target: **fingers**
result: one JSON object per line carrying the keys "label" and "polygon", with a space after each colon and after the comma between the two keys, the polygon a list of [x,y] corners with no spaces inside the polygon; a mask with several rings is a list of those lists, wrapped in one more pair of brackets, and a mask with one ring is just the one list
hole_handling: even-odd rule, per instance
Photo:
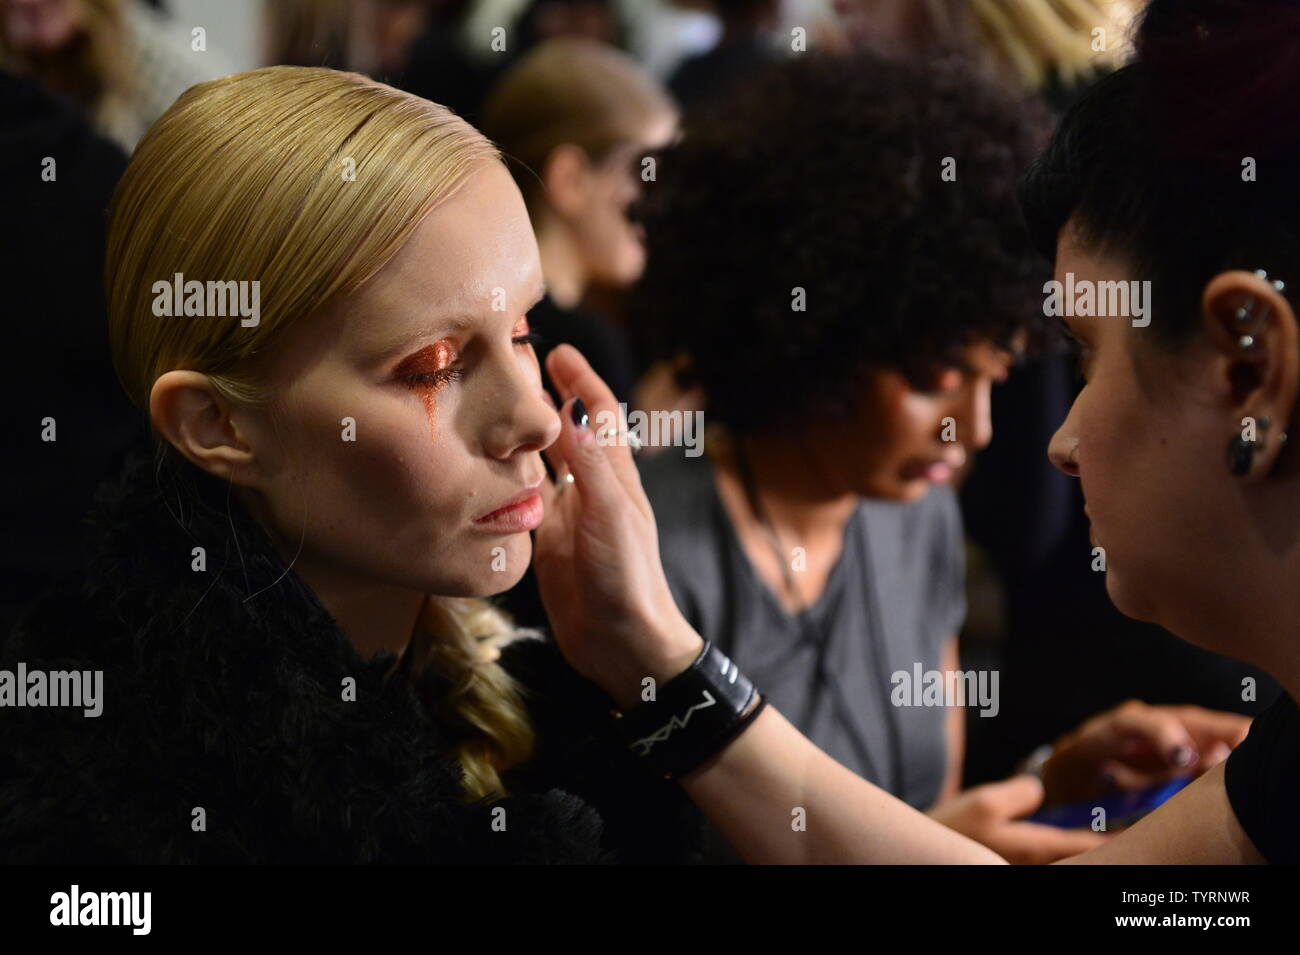
{"label": "fingers", "polygon": [[1209,745],[1201,747],[1201,757],[1195,768],[1197,774],[1205,772],[1227,759],[1233,749],[1223,742],[1215,742]]}
{"label": "fingers", "polygon": [[1047,864],[1092,850],[1105,843],[1107,834],[1086,829],[1065,829],[1034,823],[1024,822],[1012,824],[1004,835],[1009,846],[1015,846],[1011,851],[1026,864]]}
{"label": "fingers", "polygon": [[1173,770],[1188,771],[1200,760],[1200,752],[1195,740],[1181,720],[1168,708],[1153,707],[1134,701],[1117,708],[1109,714],[1103,733],[1103,740],[1109,736],[1109,755],[1135,770],[1151,773]]}
{"label": "fingers", "polygon": [[1046,864],[1093,849],[1105,841],[1105,835],[1085,829],[1063,829],[1049,825],[1018,821],[1040,807],[1044,796],[1043,784],[1033,775],[1023,774],[995,783],[983,785],[970,790],[965,796],[973,800],[977,818],[983,818],[981,829],[987,833],[987,844],[1010,860],[1023,864]]}
{"label": "fingers", "polygon": [[987,784],[976,788],[971,792],[979,791],[983,801],[1000,818],[1008,820],[1023,817],[1035,811],[1042,803],[1044,796],[1044,789],[1041,781],[1035,776],[1028,774],[1021,774],[999,782]]}
{"label": "fingers", "polygon": [[1244,739],[1250,724],[1248,717],[1191,706],[1151,706],[1133,701],[1114,710],[1108,717],[1108,730],[1115,735],[1115,745],[1111,751],[1114,761],[1106,768],[1116,785],[1122,788],[1146,784],[1174,773],[1202,772],[1222,761],[1234,747]]}
{"label": "fingers", "polygon": [[1211,710],[1196,706],[1185,706],[1165,707],[1180,720],[1203,751],[1211,749],[1217,744],[1223,744],[1229,749],[1234,748],[1244,740],[1252,723],[1249,717],[1234,713]]}
{"label": "fingers", "polygon": [[584,507],[599,516],[611,516],[626,506],[626,495],[606,450],[597,443],[588,418],[582,415],[578,421],[573,420],[578,398],[569,398],[561,408],[562,430],[553,446],[561,460],[556,472],[561,481],[566,470],[573,475],[574,481],[571,487],[563,491],[564,495],[578,494]]}
{"label": "fingers", "polygon": [[1149,787],[1178,773],[1169,769],[1162,764],[1154,771],[1150,772],[1140,771],[1116,760],[1106,760],[1101,765],[1099,770],[1104,792],[1119,790],[1129,791]]}
{"label": "fingers", "polygon": [[[587,408],[593,432],[610,426],[621,427],[618,404],[612,392],[577,349],[570,345],[562,344],[554,348],[547,357],[547,369],[552,381],[567,404],[573,396],[581,398]],[[648,510],[648,502],[643,504],[640,478],[629,446],[622,442],[608,442],[597,446],[609,460],[614,473],[631,498],[643,510]]]}

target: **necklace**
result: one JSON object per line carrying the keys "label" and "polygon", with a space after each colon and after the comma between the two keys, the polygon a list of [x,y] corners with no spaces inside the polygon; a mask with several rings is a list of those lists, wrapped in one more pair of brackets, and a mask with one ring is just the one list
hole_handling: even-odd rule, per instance
{"label": "necklace", "polygon": [[[848,732],[854,749],[872,781],[901,798],[903,776],[900,733],[897,718],[884,692],[871,694],[886,730],[890,776],[888,780],[882,775],[852,717],[852,710],[838,681],[829,671],[826,659],[830,649],[830,635],[803,600],[784,555],[779,536],[761,503],[749,459],[740,439],[734,443],[734,458],[749,507],[761,527],[782,572],[783,582],[796,604],[795,617],[803,642],[813,647],[815,654],[815,690],[809,699],[803,723],[811,726],[811,717],[826,690],[841,724]],[[872,659],[878,677],[886,673],[882,647],[883,633],[875,590],[875,578],[868,547],[862,547],[861,552],[868,590],[867,608],[871,630],[869,642]],[[849,521],[856,518],[856,510]]]}

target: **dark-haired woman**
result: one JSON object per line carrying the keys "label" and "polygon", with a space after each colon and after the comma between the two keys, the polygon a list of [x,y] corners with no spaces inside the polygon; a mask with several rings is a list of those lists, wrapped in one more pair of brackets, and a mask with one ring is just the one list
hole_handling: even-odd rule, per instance
{"label": "dark-haired woman", "polygon": [[[962,528],[950,482],[991,436],[990,391],[1044,319],[1033,298],[1040,284],[1015,199],[1016,176],[1033,158],[1035,127],[1021,101],[980,81],[967,67],[899,64],[866,55],[852,58],[789,61],[694,123],[681,145],[667,153],[647,214],[650,266],[641,291],[647,322],[657,316],[664,354],[686,356],[684,382],[703,389],[710,426],[702,449],[668,448],[644,463],[641,478],[656,514],[667,581],[690,624],[737,663],[812,741],[846,767],[1017,861],[1042,862],[1087,850],[1104,837],[1021,822],[1046,795],[1038,781],[1024,776],[961,793],[966,710],[978,709],[991,726],[1005,725],[994,671],[975,674],[981,698],[926,697],[923,684],[960,671],[956,638],[965,614]],[[1134,704],[1096,719],[1057,747],[1042,773],[1052,802],[1099,796],[1107,776],[1136,786],[1135,770],[1207,770],[1246,734],[1246,719],[1189,708],[1177,711]],[[708,188],[722,173],[729,188]],[[1120,755],[1126,740],[1137,755]]]}
{"label": "dark-haired woman", "polygon": [[[1053,463],[1081,479],[1097,541],[1109,554],[1108,592],[1125,613],[1160,623],[1197,645],[1238,655],[1273,674],[1286,691],[1232,754],[1138,824],[1078,858],[1090,862],[1243,863],[1300,861],[1300,823],[1294,810],[1300,790],[1300,614],[1294,592],[1300,573],[1300,458],[1291,439],[1300,409],[1300,326],[1290,299],[1300,264],[1300,204],[1295,167],[1300,151],[1294,112],[1300,77],[1294,66],[1300,11],[1287,3],[1156,2],[1143,21],[1139,60],[1098,85],[1070,111],[1025,191],[1026,210],[1062,281],[1151,281],[1156,304],[1149,325],[1124,316],[1068,318],[1069,331],[1081,342],[1087,384],[1050,446]],[[748,861],[963,861],[977,856],[823,753],[769,707],[702,759],[682,759],[681,784]],[[636,699],[639,675],[722,693],[723,683],[683,667],[701,651],[700,635],[681,623],[621,641],[591,629],[561,628],[562,647],[573,665],[625,701]],[[615,496],[643,505],[625,448],[613,446],[603,462],[622,483],[587,465],[580,476],[600,513],[610,513]],[[1234,84],[1209,67],[1221,61],[1237,64],[1242,74]],[[817,825],[777,825],[794,814]]]}

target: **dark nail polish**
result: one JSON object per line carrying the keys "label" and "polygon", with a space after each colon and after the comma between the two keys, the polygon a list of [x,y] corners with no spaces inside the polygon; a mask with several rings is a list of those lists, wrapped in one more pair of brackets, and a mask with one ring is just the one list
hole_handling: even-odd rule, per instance
{"label": "dark nail polish", "polygon": [[1193,753],[1190,747],[1184,746],[1179,746],[1172,751],[1171,756],[1173,763],[1180,768],[1189,765],[1193,760]]}
{"label": "dark nail polish", "polygon": [[571,417],[574,423],[577,427],[585,429],[588,425],[588,414],[584,403],[581,398],[576,398],[571,408]]}

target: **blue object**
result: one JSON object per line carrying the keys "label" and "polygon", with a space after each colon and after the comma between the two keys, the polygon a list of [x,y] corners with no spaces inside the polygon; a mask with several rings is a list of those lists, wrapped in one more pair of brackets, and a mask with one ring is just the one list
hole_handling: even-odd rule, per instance
{"label": "blue object", "polygon": [[1107,830],[1117,829],[1132,823],[1158,807],[1191,782],[1194,776],[1181,776],[1141,789],[1124,791],[1096,799],[1042,808],[1029,817],[1027,821],[1065,828],[1091,828],[1096,808],[1105,810],[1105,825]]}

